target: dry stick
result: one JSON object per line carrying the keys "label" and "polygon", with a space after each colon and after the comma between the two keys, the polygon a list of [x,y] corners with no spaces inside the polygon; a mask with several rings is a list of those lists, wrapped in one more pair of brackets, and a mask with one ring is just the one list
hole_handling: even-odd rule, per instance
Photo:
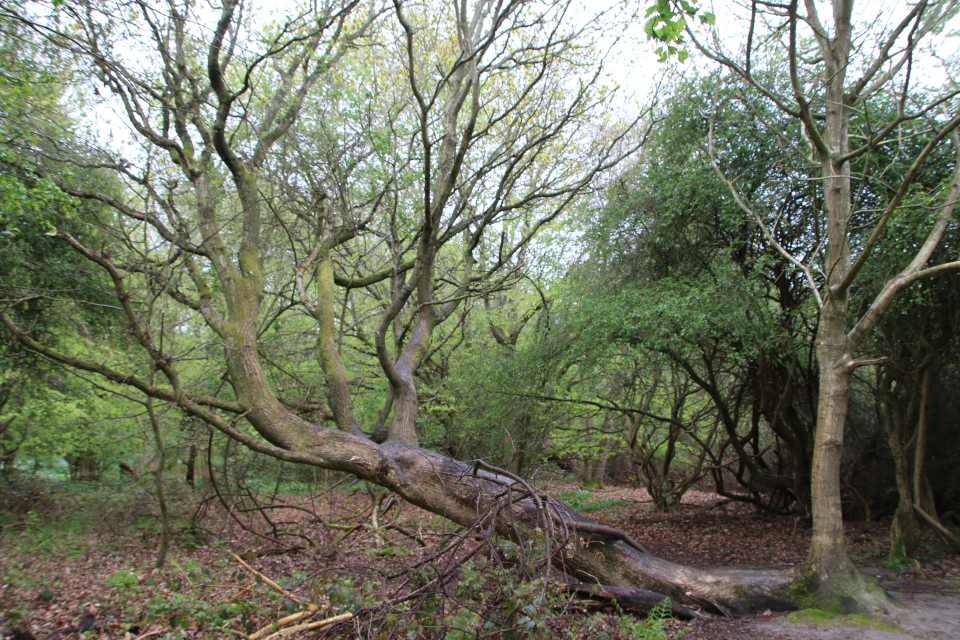
{"label": "dry stick", "polygon": [[[270,519],[269,515],[261,504],[257,500],[248,486],[244,484],[240,487],[250,499],[254,506],[250,509],[242,508],[238,510],[241,513],[247,513],[255,511],[270,525],[272,531],[271,538],[285,533],[278,530],[277,525]],[[285,534],[287,535],[303,537],[309,543],[313,543],[310,539],[299,534]]]}
{"label": "dry stick", "polygon": [[262,628],[258,631],[248,636],[248,640],[256,640],[271,632],[307,617],[314,615],[317,611],[302,611],[292,614],[281,619]]}
{"label": "dry stick", "polygon": [[451,534],[457,536],[455,540],[441,550],[428,557],[423,559],[400,572],[388,576],[388,579],[393,579],[406,574],[413,570],[417,569],[442,557],[446,554],[462,545],[463,541],[480,521],[478,518],[478,521],[465,530],[462,534]]}
{"label": "dry stick", "polygon": [[[234,512],[235,502],[232,506],[228,506],[219,488],[216,478],[216,474],[212,463],[213,433],[211,430],[207,451],[207,464],[210,471],[210,477],[211,485],[217,497],[222,505],[227,511],[227,515],[236,522],[245,531],[282,547],[286,545],[275,538],[263,534],[246,525]],[[247,414],[245,413],[237,417],[242,417]]]}
{"label": "dry stick", "polygon": [[235,594],[235,595],[225,602],[225,604],[230,604],[233,602],[243,594],[251,592],[253,590],[250,588],[241,588],[241,590]]}
{"label": "dry stick", "polygon": [[544,527],[548,533],[547,538],[547,556],[549,559],[553,555],[550,551],[550,541],[553,532],[552,525],[552,519],[546,516],[548,511],[544,506],[542,501],[537,491],[532,488],[527,482],[518,476],[504,469],[492,466],[481,460],[475,460],[473,468],[473,472],[475,476],[477,469],[482,468],[495,474],[504,476],[511,479],[514,483],[508,483],[496,477],[489,479],[507,488],[506,496],[508,501],[508,505],[512,505],[512,484],[519,484],[525,491],[525,492],[534,502],[538,512],[544,514]]}
{"label": "dry stick", "polygon": [[439,570],[437,577],[433,579],[421,588],[417,589],[409,594],[392,600],[387,603],[390,606],[395,606],[404,602],[418,598],[429,592],[435,586],[441,585],[447,581],[463,564],[472,558],[488,543],[485,540],[478,543],[463,556],[445,570],[441,572]]}
{"label": "dry stick", "polygon": [[265,638],[264,640],[270,640],[283,637],[291,636],[302,631],[310,631],[319,629],[348,620],[354,617],[354,613],[346,613],[321,621],[303,624],[281,630]]}
{"label": "dry stick", "polygon": [[[563,558],[561,551],[567,545],[569,538],[569,529],[566,524],[554,511],[560,512],[559,508],[549,495],[544,494],[546,501],[546,506],[537,491],[527,482],[518,476],[504,469],[492,466],[481,460],[476,460],[473,469],[474,476],[480,466],[497,475],[504,475],[522,486],[526,492],[527,496],[534,501],[537,511],[538,517],[542,517],[544,527],[545,557],[542,564],[544,568],[544,579],[540,597],[545,599],[551,576],[550,574],[555,554],[560,554],[561,563]],[[512,496],[513,485],[505,483],[495,477],[492,479],[506,486],[506,495],[512,526],[513,521]],[[556,533],[554,527],[556,517],[563,528],[563,536],[555,550],[551,547]],[[521,542],[520,549],[524,567],[526,565],[523,546]],[[522,536],[516,536],[522,541]]]}
{"label": "dry stick", "polygon": [[[492,547],[489,539],[494,530],[496,521],[496,513],[491,515],[491,521],[486,531],[480,528],[480,534],[483,539],[466,553],[463,557],[457,559],[446,569],[442,571],[436,569],[438,576],[422,587],[405,596],[399,597],[388,601],[387,606],[394,606],[410,600],[422,597],[436,585],[441,585],[447,581],[453,573],[459,569],[462,565],[477,554],[486,545]],[[477,522],[472,525],[454,542],[441,551],[409,568],[389,578],[399,577],[427,563],[440,558],[447,553],[456,549],[470,534],[474,527],[478,527],[482,519],[478,518]]]}
{"label": "dry stick", "polygon": [[[338,540],[335,546],[339,546],[343,541],[357,530],[365,527],[365,524],[362,522],[356,525],[345,525],[333,522],[328,519],[324,521],[321,517],[321,521],[326,527],[346,532]],[[378,506],[374,503],[372,506],[372,512],[368,515],[364,514],[363,519],[374,518],[374,512]],[[387,512],[385,510],[379,515],[383,515]]]}
{"label": "dry stick", "polygon": [[476,524],[481,523],[485,517],[489,516],[490,522],[487,531],[482,533],[483,537],[487,544],[490,554],[490,561],[492,566],[495,560],[501,571],[505,573],[506,569],[500,554],[496,552],[495,546],[490,538],[491,534],[495,532],[496,528],[497,519],[499,511],[492,506],[487,509],[486,515],[481,516],[480,510],[481,494],[478,492],[475,505],[475,510],[477,514]]}
{"label": "dry stick", "polygon": [[234,553],[227,551],[231,556],[247,570],[254,575],[260,578],[267,585],[285,596],[289,599],[302,605],[305,602],[300,598],[295,596],[267,577],[254,569],[238,556]]}
{"label": "dry stick", "polygon": [[392,529],[398,532],[407,538],[412,539],[416,542],[422,547],[427,547],[427,544],[419,533],[411,533],[399,525],[389,525],[384,528],[388,529]]}
{"label": "dry stick", "polygon": [[[350,536],[358,530],[367,529],[371,529],[371,526],[364,522],[354,525],[342,525],[325,521],[321,521],[326,526],[333,529],[346,531],[337,541],[334,546],[338,547]],[[379,513],[379,517],[385,515],[394,504],[400,505],[399,501],[395,500],[395,493],[388,498],[390,501],[385,509]],[[399,505],[398,509],[393,519],[389,525],[382,527],[377,525],[373,528],[376,537],[376,531],[380,528],[386,529],[393,525],[399,518],[401,514]],[[377,511],[379,507],[375,502],[369,516],[364,515],[364,519],[369,518],[376,523],[377,519]]]}

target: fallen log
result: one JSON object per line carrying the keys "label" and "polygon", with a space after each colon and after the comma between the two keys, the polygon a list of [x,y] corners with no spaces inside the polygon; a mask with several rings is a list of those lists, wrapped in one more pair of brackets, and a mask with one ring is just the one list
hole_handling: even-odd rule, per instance
{"label": "fallen log", "polygon": [[664,601],[669,601],[671,613],[673,617],[685,620],[698,619],[708,619],[706,615],[682,605],[663,594],[645,590],[625,587],[617,587],[605,585],[578,583],[565,586],[565,590],[569,593],[609,602],[614,601],[625,611],[648,613]]}

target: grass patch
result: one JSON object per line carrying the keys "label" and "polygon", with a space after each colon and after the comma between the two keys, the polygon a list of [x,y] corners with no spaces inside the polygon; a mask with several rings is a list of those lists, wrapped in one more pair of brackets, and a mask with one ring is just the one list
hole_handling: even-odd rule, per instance
{"label": "grass patch", "polygon": [[786,617],[787,622],[801,623],[824,624],[834,626],[864,626],[879,630],[892,631],[900,631],[896,627],[882,620],[876,619],[863,614],[844,614],[831,610],[810,608],[789,613]]}
{"label": "grass patch", "polygon": [[558,498],[573,509],[580,512],[587,512],[629,504],[628,501],[620,499],[594,499],[595,495],[588,491],[567,491],[559,494]]}

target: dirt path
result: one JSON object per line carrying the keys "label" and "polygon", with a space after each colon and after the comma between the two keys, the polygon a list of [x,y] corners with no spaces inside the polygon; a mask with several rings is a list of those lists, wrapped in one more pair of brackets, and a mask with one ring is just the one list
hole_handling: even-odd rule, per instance
{"label": "dirt path", "polygon": [[960,638],[960,583],[935,583],[910,580],[888,580],[882,582],[892,597],[903,604],[892,609],[887,619],[887,629],[866,625],[859,619],[836,619],[825,623],[799,622],[788,620],[786,616],[778,616],[754,621],[745,626],[757,632],[751,635],[757,640],[858,640],[903,640],[907,638],[916,638],[924,640],[955,640]]}

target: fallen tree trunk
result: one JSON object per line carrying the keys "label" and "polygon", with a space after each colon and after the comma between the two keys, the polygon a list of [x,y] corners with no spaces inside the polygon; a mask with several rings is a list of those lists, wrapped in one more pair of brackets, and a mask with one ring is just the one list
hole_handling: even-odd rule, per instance
{"label": "fallen tree trunk", "polygon": [[622,610],[648,613],[664,602],[668,600],[672,617],[686,620],[707,618],[703,614],[675,602],[667,596],[646,590],[621,587],[605,586],[581,583],[577,584],[567,585],[566,591],[575,594],[605,601],[615,601]]}
{"label": "fallen tree trunk", "polygon": [[579,523],[586,529],[601,529],[576,512],[553,500],[547,505],[541,504],[512,479],[468,465],[427,450],[395,442],[375,446],[382,457],[379,465],[357,475],[388,488],[415,505],[466,526],[493,519],[497,533],[517,541],[530,540],[543,535],[546,511],[552,510],[557,528],[569,530],[563,545],[553,556],[553,565],[585,583],[640,589],[669,596],[673,602],[699,607],[718,615],[741,614],[769,609],[780,610],[794,608],[784,593],[794,577],[793,571],[763,570],[703,569],[673,563],[642,551],[619,536],[577,529]]}

